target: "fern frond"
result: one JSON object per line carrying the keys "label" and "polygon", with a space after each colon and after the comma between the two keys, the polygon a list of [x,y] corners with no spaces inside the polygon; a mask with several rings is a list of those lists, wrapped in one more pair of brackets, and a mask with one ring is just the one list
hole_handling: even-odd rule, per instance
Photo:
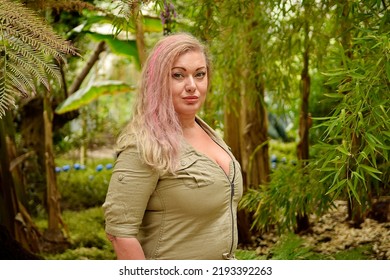
{"label": "fern frond", "polygon": [[27,73],[22,69],[15,64],[8,64],[7,74],[9,75],[13,75],[14,78],[18,80],[19,86],[16,87],[22,89],[21,91],[23,97],[27,97],[29,91],[26,89],[28,89],[32,90],[34,94],[36,93],[35,86],[32,76]]}
{"label": "fern frond", "polygon": [[64,40],[52,30],[52,28],[39,18],[35,12],[24,7],[22,4],[8,0],[0,0],[0,18],[2,25],[6,27],[11,36],[21,36],[20,39],[31,46],[38,48],[42,51],[54,56],[58,55],[62,53],[69,54],[77,54],[74,48],[70,44],[70,43]]}
{"label": "fern frond", "polygon": [[41,39],[32,37],[34,35],[27,30],[20,29],[20,26],[10,25],[4,25],[4,33],[8,35],[8,38],[12,38],[13,40],[17,40],[26,45],[27,45],[36,50],[40,50],[43,54],[54,57],[58,60],[64,60],[64,57],[59,47],[46,41],[41,41]]}
{"label": "fern frond", "polygon": [[[15,90],[15,95],[19,94],[23,97],[28,97],[29,93],[33,90],[35,95],[35,86],[33,85],[31,76],[26,77],[26,76],[21,73],[17,68],[13,69],[12,70],[12,65],[9,69],[11,70],[6,73],[6,79],[10,80],[13,88],[17,88]],[[30,86],[29,89],[26,85]]]}
{"label": "fern frond", "polygon": [[60,1],[56,0],[57,1],[49,1],[51,2],[46,1],[45,6],[48,7],[52,8],[58,12],[65,11],[69,12],[76,11],[80,13],[84,10],[86,10],[98,12],[103,12],[103,13],[107,12],[106,10],[98,7],[90,3],[77,0],[64,0]]}
{"label": "fern frond", "polygon": [[[61,79],[59,70],[58,66],[52,63],[48,62],[42,53],[34,49],[29,48],[28,46],[24,45],[19,41],[15,40],[10,42],[10,46],[15,50],[18,51],[18,55],[22,54],[22,57],[26,59],[26,62],[32,65],[36,65],[39,69],[43,69],[42,73],[46,72],[48,74],[53,77],[57,79],[57,82],[61,83]],[[42,78],[41,82],[47,85],[46,82],[47,83],[45,75],[43,74],[41,78]]]}
{"label": "fern frond", "polygon": [[11,95],[8,93],[14,91],[8,86],[4,83],[5,82],[0,81],[0,116],[2,116],[4,115],[6,110],[11,106],[15,107],[15,100],[12,95]]}
{"label": "fern frond", "polygon": [[60,84],[61,78],[59,68],[56,64],[49,62],[52,57],[60,63],[65,61],[65,54],[77,55],[76,49],[72,47],[70,43],[64,40],[52,30],[52,28],[36,15],[34,11],[28,9],[21,4],[10,0],[0,0],[0,117],[2,117],[7,107],[15,103],[15,97],[21,94],[24,96],[35,92],[34,80],[41,82],[47,88],[49,88],[48,76],[55,77]]}
{"label": "fern frond", "polygon": [[[9,58],[9,62],[7,63],[12,63],[25,69],[25,71],[29,72],[47,88],[49,88],[49,84],[46,77],[45,73],[40,64],[35,64],[31,63],[31,61],[27,59],[23,56],[19,56],[13,52],[8,52],[7,54]],[[8,71],[8,67],[7,66],[6,71]]]}

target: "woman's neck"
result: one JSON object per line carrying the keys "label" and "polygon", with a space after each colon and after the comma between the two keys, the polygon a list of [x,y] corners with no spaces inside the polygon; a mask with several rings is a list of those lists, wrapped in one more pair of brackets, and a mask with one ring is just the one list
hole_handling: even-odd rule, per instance
{"label": "woman's neck", "polygon": [[196,119],[195,116],[190,116],[192,117],[182,117],[180,118],[180,122],[183,132],[191,130],[197,127]]}

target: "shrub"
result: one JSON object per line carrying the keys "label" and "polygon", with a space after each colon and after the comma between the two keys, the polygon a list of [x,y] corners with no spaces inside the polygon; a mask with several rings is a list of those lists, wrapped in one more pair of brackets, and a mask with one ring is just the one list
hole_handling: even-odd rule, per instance
{"label": "shrub", "polygon": [[111,163],[106,160],[92,166],[88,166],[84,168],[77,165],[66,164],[62,165],[62,170],[57,175],[57,180],[61,196],[61,205],[63,209],[71,209],[75,210],[79,209],[83,209],[91,207],[99,206],[104,202],[111,174]]}
{"label": "shrub", "polygon": [[[63,219],[69,232],[69,237],[71,244],[71,248],[60,254],[47,254],[42,256],[46,259],[114,259],[115,257],[111,244],[106,237],[104,229],[104,222],[103,209],[100,207],[96,207],[80,211],[73,211],[67,210],[63,212]],[[35,222],[40,226],[47,225],[46,221],[42,220],[42,221],[39,220]]]}
{"label": "shrub", "polygon": [[326,257],[312,252],[312,248],[304,245],[304,240],[297,235],[290,233],[283,236],[271,249],[271,259],[276,260],[298,260],[323,259]]}
{"label": "shrub", "polygon": [[239,207],[244,208],[253,213],[253,223],[252,227],[261,230],[268,230],[275,227],[279,232],[290,231],[295,229],[297,225],[297,215],[302,216],[312,214],[317,214],[317,217],[321,216],[331,205],[331,198],[326,194],[327,190],[320,182],[320,178],[317,170],[310,169],[310,166],[303,168],[299,165],[282,165],[275,169],[271,176],[271,180],[269,185],[263,185],[256,189],[249,189],[240,202]]}

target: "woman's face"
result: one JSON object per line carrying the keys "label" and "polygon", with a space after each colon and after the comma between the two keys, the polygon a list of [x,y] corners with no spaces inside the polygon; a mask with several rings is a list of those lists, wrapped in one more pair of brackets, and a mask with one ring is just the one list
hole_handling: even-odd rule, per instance
{"label": "woman's face", "polygon": [[203,53],[199,51],[189,51],[178,57],[178,58],[173,64],[171,71],[171,84],[173,104],[176,112],[180,118],[185,117],[194,117],[204,102],[207,92],[208,84],[206,59]]}

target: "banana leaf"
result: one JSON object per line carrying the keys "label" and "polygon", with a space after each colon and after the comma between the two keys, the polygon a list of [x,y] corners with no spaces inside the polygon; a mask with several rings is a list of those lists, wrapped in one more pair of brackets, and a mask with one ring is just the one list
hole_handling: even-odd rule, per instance
{"label": "banana leaf", "polygon": [[[101,41],[104,40],[109,46],[112,52],[118,55],[127,57],[130,61],[134,61],[139,69],[140,65],[138,50],[135,40],[122,40],[113,34],[105,34],[97,32],[91,31],[93,26],[101,24],[110,24],[114,28],[113,22],[115,21],[115,17],[111,15],[100,16],[97,15],[93,16],[89,16],[85,22],[71,31],[71,33],[67,36],[78,36],[75,34],[87,34],[97,41]],[[144,23],[143,27],[145,33],[161,33],[163,30],[162,24],[160,19],[155,17],[148,16],[144,16]],[[126,30],[126,26],[118,26],[116,27],[122,30]]]}
{"label": "banana leaf", "polygon": [[153,17],[149,16],[144,16],[144,24],[143,26],[144,32],[153,33],[162,33],[163,31],[163,26],[160,18]]}
{"label": "banana leaf", "polygon": [[111,51],[117,55],[127,57],[130,61],[134,61],[136,64],[138,68],[140,68],[140,64],[139,55],[137,47],[136,42],[135,40],[120,40],[113,35],[107,34],[101,34],[92,32],[88,32],[89,36],[91,36],[94,40],[99,41],[105,41],[110,48]]}
{"label": "banana leaf", "polygon": [[[80,25],[71,31],[72,32],[80,33],[90,31],[92,27],[96,24],[110,24],[114,27],[114,23],[117,23],[116,28],[122,30],[127,30],[134,27],[130,25],[131,23],[127,21],[122,21],[129,25],[128,26],[119,24],[122,23],[113,15],[107,14],[109,15],[92,15],[88,16],[84,22]],[[163,26],[159,17],[150,16],[145,14],[143,17],[143,29],[145,33],[163,33]]]}
{"label": "banana leaf", "polygon": [[55,109],[56,114],[62,114],[71,111],[76,110],[90,103],[98,98],[103,95],[113,95],[122,93],[126,93],[134,91],[135,87],[127,84],[121,81],[109,80],[94,83],[86,87],[80,89],[70,96]]}

